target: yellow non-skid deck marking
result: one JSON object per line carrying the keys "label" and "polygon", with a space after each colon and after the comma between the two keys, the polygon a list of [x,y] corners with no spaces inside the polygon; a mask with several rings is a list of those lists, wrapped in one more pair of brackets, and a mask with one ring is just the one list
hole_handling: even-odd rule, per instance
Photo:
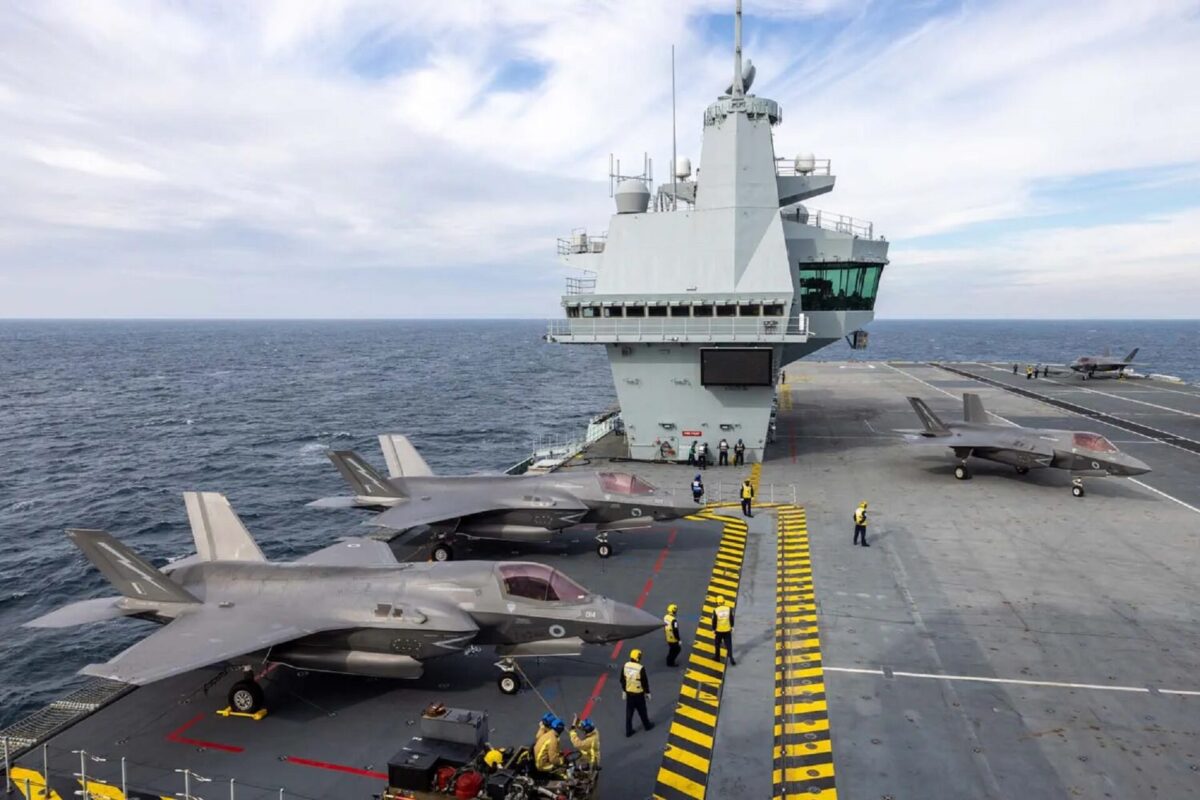
{"label": "yellow non-skid deck marking", "polygon": [[[802,509],[784,505],[779,507],[778,518],[774,734],[773,763],[773,797],[777,800],[796,798],[836,800],[835,778],[814,594],[806,518]],[[790,390],[781,394],[781,409],[786,401],[790,405]]]}
{"label": "yellow non-skid deck marking", "polygon": [[[747,539],[748,526],[741,518],[720,514],[718,508],[735,507],[739,504],[709,505],[694,518],[723,523],[723,534],[714,561],[701,610],[701,616],[693,637],[673,718],[669,728],[668,739],[656,780],[654,797],[664,800],[704,800],[712,760],[716,726],[719,718],[725,665],[717,660],[710,618],[717,598],[723,598],[732,606],[736,606]],[[761,466],[755,463],[751,470],[751,480],[756,492]]]}

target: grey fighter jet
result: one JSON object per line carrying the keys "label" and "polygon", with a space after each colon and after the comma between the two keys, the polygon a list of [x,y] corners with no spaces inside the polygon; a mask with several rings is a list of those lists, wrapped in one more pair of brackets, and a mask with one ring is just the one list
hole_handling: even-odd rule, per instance
{"label": "grey fighter jet", "polygon": [[1118,376],[1122,375],[1124,370],[1133,366],[1133,361],[1140,349],[1135,347],[1123,360],[1114,358],[1107,353],[1101,356],[1093,355],[1085,355],[1079,357],[1066,366],[1073,371],[1081,374],[1082,378],[1086,380],[1094,377],[1098,373],[1105,373],[1116,372]]}
{"label": "grey fighter jet", "polygon": [[[81,672],[141,686],[214,663],[231,662],[246,665],[280,664],[300,669],[389,678],[418,678],[426,661],[477,646],[494,646],[500,658],[499,688],[510,695],[521,687],[514,659],[525,656],[578,655],[584,643],[608,643],[661,629],[661,620],[637,608],[592,593],[557,570],[541,564],[520,562],[398,563],[385,542],[351,537],[290,563],[268,562],[222,494],[187,492],[185,500],[198,553],[159,570],[104,531],[71,529],[66,533],[121,594],[73,603],[25,624],[30,627],[57,628],[135,616],[164,626],[106,663],[87,666]],[[230,706],[239,712],[254,712],[263,702],[262,688],[248,675],[230,689]]]}
{"label": "grey fighter jet", "polygon": [[900,431],[912,442],[951,448],[960,462],[953,471],[958,480],[970,479],[971,475],[966,462],[972,456],[1013,466],[1020,475],[1036,468],[1056,468],[1072,472],[1072,492],[1075,497],[1084,497],[1082,478],[1092,476],[1132,476],[1149,472],[1150,468],[1138,459],[1120,451],[1102,435],[1088,432],[1030,428],[991,423],[978,394],[965,393],[963,397],[964,421],[944,423],[920,398],[907,398],[924,425],[923,431]]}
{"label": "grey fighter jet", "polygon": [[564,529],[579,524],[595,524],[597,533],[597,554],[606,559],[612,551],[608,533],[650,527],[657,523],[681,518],[698,511],[695,502],[677,505],[673,493],[664,491],[629,473],[609,471],[573,471],[543,475],[436,476],[404,435],[386,434],[379,437],[390,475],[385,478],[354,451],[330,451],[328,455],[355,492],[352,497],[320,499],[309,505],[320,507],[356,507],[383,511],[367,524],[398,531],[429,525],[439,535],[432,554],[436,560],[451,560],[455,536],[526,542],[548,542]]}

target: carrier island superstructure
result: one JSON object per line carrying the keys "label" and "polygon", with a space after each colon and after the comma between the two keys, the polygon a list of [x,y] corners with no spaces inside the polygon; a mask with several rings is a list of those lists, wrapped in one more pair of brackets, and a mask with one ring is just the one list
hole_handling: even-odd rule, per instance
{"label": "carrier island superstructure", "polygon": [[548,338],[559,343],[604,345],[607,349],[632,459],[680,458],[693,441],[744,440],[748,462],[762,460],[781,366],[857,331],[870,321],[889,245],[868,223],[807,208],[802,202],[831,191],[836,183],[829,162],[806,155],[776,158],[772,130],[783,118],[778,102],[747,93],[756,71],[748,60],[742,68],[740,2],[735,24],[735,77],[728,90],[704,111],[701,162],[693,178],[689,160],[679,157],[672,166],[673,179],[650,194],[650,170],[637,177],[611,176],[616,207],[606,234],[588,236],[582,229],[559,241],[559,254],[568,266],[582,270],[584,277],[568,279],[562,302],[566,317],[551,324]]}

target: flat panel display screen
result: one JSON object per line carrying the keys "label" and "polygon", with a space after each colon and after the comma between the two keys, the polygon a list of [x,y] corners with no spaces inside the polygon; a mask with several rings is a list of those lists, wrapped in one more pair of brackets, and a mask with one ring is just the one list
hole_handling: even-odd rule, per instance
{"label": "flat panel display screen", "polygon": [[772,350],[768,348],[703,348],[701,352],[701,383],[705,386],[773,386]]}

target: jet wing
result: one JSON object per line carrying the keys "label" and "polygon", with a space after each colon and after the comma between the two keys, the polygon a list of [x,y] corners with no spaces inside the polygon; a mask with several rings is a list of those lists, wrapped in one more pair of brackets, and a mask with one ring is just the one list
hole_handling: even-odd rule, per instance
{"label": "jet wing", "polygon": [[398,563],[394,553],[385,542],[373,539],[348,537],[341,540],[335,544],[314,552],[299,559],[295,563],[330,566],[386,566]]}
{"label": "jet wing", "polygon": [[[363,524],[400,531],[423,525],[454,521],[476,514],[526,507],[523,503],[474,493],[446,491],[426,496],[415,496],[381,513]],[[564,510],[586,511],[588,507],[580,501],[556,497],[552,504],[529,503],[530,508],[544,507],[548,510]]]}
{"label": "jet wing", "polygon": [[348,627],[346,620],[317,615],[302,606],[236,607],[225,608],[204,605],[179,617],[105,663],[89,665],[80,671],[85,674],[137,685],[142,685],[258,651],[314,633]]}

